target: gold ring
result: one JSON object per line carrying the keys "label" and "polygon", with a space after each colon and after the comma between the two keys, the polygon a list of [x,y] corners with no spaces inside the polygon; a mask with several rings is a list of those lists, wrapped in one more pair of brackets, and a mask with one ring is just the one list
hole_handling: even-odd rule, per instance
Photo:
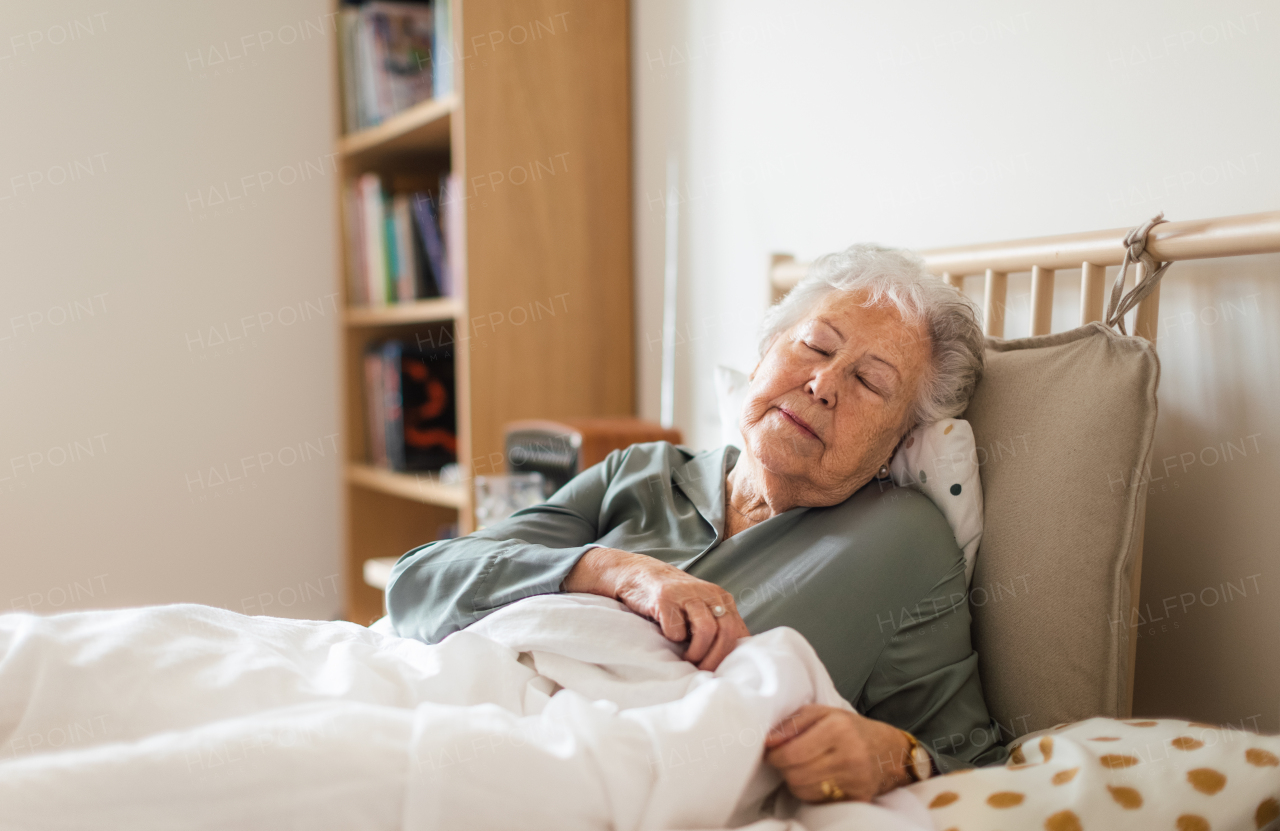
{"label": "gold ring", "polygon": [[720,605],[716,605],[711,608],[712,616],[719,618],[726,614],[726,610],[724,606]]}
{"label": "gold ring", "polygon": [[829,801],[839,801],[845,799],[845,794],[841,788],[832,780],[823,780],[820,786],[825,799]]}

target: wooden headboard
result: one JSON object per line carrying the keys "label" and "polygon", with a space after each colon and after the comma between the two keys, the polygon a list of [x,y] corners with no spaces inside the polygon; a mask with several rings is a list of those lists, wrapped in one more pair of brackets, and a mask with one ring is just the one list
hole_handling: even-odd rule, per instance
{"label": "wooden headboard", "polygon": [[[1123,263],[1127,228],[1082,233],[934,249],[922,252],[928,270],[960,289],[968,276],[984,277],[984,333],[991,337],[1003,337],[1009,273],[1031,272],[1031,335],[1049,334],[1056,271],[1081,270],[1080,325],[1103,319],[1106,268]],[[1177,261],[1280,252],[1280,210],[1212,219],[1160,223],[1148,235],[1147,249],[1157,261]],[[796,261],[790,254],[773,254],[770,272],[771,297],[775,303],[803,278],[810,264]],[[1158,323],[1159,285],[1137,307],[1134,333],[1155,343]],[[1135,281],[1143,280],[1143,265],[1138,262]]]}

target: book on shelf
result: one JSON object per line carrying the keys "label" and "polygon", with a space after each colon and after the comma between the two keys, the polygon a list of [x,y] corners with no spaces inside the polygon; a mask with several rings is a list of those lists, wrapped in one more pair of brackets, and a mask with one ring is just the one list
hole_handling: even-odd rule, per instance
{"label": "book on shelf", "polygon": [[418,287],[420,266],[418,261],[411,215],[410,196],[406,194],[397,194],[392,199],[391,221],[393,226],[390,241],[395,253],[395,266],[394,270],[397,299],[404,298],[416,298],[420,295]]}
{"label": "book on shelf", "polygon": [[451,37],[452,29],[452,0],[436,0],[433,4],[434,19],[433,36],[433,93],[435,98],[441,98],[453,91],[455,52]]}
{"label": "book on shelf", "polygon": [[444,211],[437,196],[429,191],[387,194],[377,173],[366,173],[349,185],[343,203],[348,252],[347,269],[350,301],[355,305],[376,306],[440,297],[457,297],[456,286],[451,274],[448,239],[455,234],[448,225],[459,220],[457,214]]}
{"label": "book on shelf", "polygon": [[406,470],[405,450],[404,446],[403,395],[401,384],[401,360],[404,348],[401,342],[392,340],[382,344],[379,367],[383,375],[382,393],[383,399],[382,411],[383,433],[385,444],[386,465],[394,470]]}
{"label": "book on shelf", "polygon": [[439,213],[430,193],[420,192],[414,194],[411,201],[417,229],[422,243],[426,262],[434,288],[440,296],[455,296],[453,289],[442,231]]}
{"label": "book on shelf", "polygon": [[422,347],[396,339],[369,346],[365,354],[366,410],[369,462],[376,466],[398,471],[437,471],[446,464],[456,462],[457,431],[453,350],[445,347]]}
{"label": "book on shelf", "polygon": [[389,467],[386,450],[385,425],[383,406],[385,398],[383,391],[384,375],[380,350],[371,349],[365,353],[363,364],[364,368],[367,433],[370,464],[381,467]]}
{"label": "book on shelf", "polygon": [[423,101],[450,94],[453,84],[453,50],[450,43],[451,0],[434,0],[430,2],[374,2],[344,5],[339,15],[339,43],[341,55],[344,128],[349,133],[376,126],[388,118]]}
{"label": "book on shelf", "polygon": [[357,204],[360,239],[360,246],[363,256],[361,264],[366,302],[370,305],[384,305],[389,301],[386,286],[387,258],[385,249],[384,210],[384,199],[379,178],[376,174],[366,173],[357,180],[358,198]]}

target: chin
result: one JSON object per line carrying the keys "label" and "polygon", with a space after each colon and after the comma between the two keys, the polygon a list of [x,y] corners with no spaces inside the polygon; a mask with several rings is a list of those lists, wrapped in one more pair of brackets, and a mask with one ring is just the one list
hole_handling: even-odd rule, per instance
{"label": "chin", "polygon": [[776,474],[786,474],[807,467],[806,461],[807,457],[799,454],[794,442],[785,437],[774,434],[770,435],[765,431],[758,431],[743,436],[747,446],[746,450],[762,467]]}

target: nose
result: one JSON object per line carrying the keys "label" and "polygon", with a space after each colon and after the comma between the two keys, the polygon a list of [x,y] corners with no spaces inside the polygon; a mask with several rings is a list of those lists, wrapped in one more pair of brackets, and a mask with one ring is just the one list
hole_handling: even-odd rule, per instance
{"label": "nose", "polygon": [[836,402],[836,389],[834,381],[827,372],[819,370],[806,384],[804,390],[826,407],[834,407]]}

